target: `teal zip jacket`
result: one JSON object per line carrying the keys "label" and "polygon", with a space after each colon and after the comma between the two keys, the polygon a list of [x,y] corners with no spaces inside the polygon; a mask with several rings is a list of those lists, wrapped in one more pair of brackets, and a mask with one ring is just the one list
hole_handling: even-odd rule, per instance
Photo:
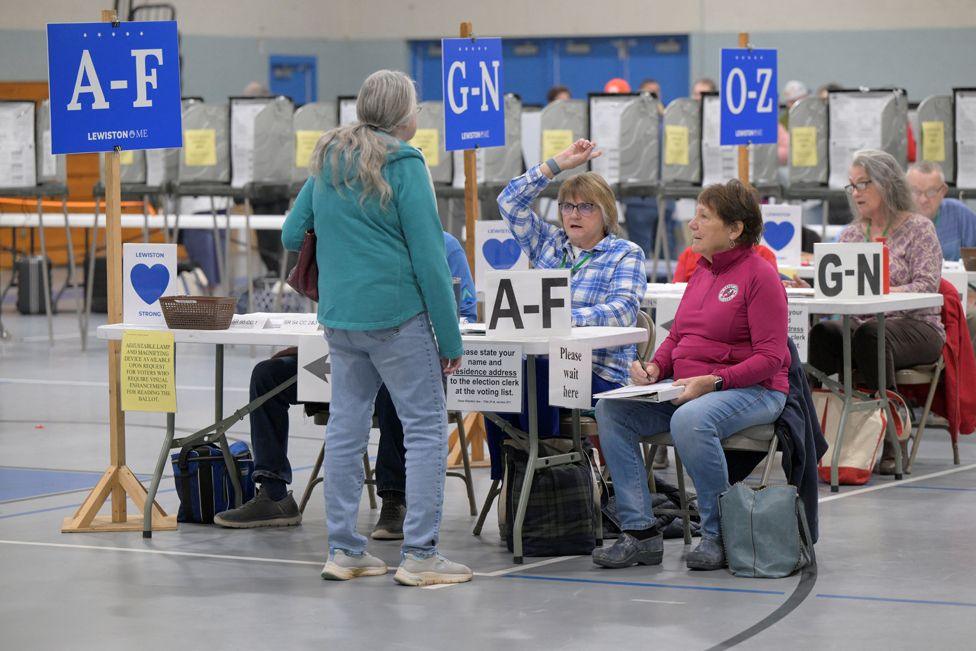
{"label": "teal zip jacket", "polygon": [[284,248],[294,251],[299,250],[307,230],[314,228],[317,238],[317,260],[319,272],[318,321],[325,327],[353,330],[372,330],[395,327],[423,311],[429,314],[441,357],[454,359],[461,356],[463,351],[451,278],[445,255],[444,236],[426,163],[418,150],[400,141],[399,149],[390,152],[382,172],[393,193],[384,209],[375,194],[361,203],[357,179],[351,190],[340,183],[338,191],[333,184],[329,156],[319,177],[309,179],[300,192],[281,229]]}

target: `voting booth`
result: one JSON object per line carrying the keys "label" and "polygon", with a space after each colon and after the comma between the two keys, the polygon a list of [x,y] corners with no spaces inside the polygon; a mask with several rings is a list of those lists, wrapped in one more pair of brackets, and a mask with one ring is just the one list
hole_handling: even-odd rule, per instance
{"label": "voting booth", "polygon": [[903,166],[907,164],[908,101],[902,89],[885,89],[880,90],[851,90],[831,91],[828,100],[829,143],[828,157],[829,173],[828,182],[830,187],[837,189],[843,188],[848,182],[848,171],[855,152],[866,148],[883,150],[890,154]]}
{"label": "voting booth", "polygon": [[293,163],[295,159],[294,140],[291,136],[293,128],[293,106],[290,100],[284,97],[235,97],[230,99],[230,127],[231,185],[235,188],[243,188],[250,183],[275,184],[288,184],[291,180]]}
{"label": "voting booth", "polygon": [[955,139],[955,180],[957,188],[969,190],[976,189],[976,88],[955,88],[953,92]]}
{"label": "voting booth", "polygon": [[0,104],[0,187],[9,188],[29,188],[37,185],[37,156],[35,146],[35,106],[33,101],[18,101],[2,100]]}
{"label": "voting booth", "polygon": [[622,131],[621,116],[628,103],[638,96],[634,94],[591,93],[588,97],[589,139],[597,144],[598,149],[603,152],[602,156],[590,161],[590,169],[602,176],[612,185],[620,182],[620,162]]}
{"label": "voting booth", "polygon": [[701,105],[699,101],[688,98],[679,98],[674,100],[666,107],[664,117],[661,181],[666,184],[700,184],[702,179],[701,156],[701,136],[702,130]]}
{"label": "voting booth", "polygon": [[523,172],[522,142],[522,102],[518,95],[507,92],[504,96],[505,128],[505,145],[501,147],[493,147],[479,150],[479,156],[484,156],[484,181],[489,184],[505,184]]}
{"label": "voting booth", "polygon": [[[120,182],[125,185],[145,185],[147,176],[146,157],[146,153],[143,149],[133,151],[124,151],[120,153]],[[99,155],[100,180],[104,186],[105,182],[104,163],[104,152]]]}
{"label": "voting booth", "polygon": [[52,146],[50,108],[50,100],[44,100],[37,109],[36,123],[35,149],[37,157],[37,184],[50,183],[67,184],[67,170],[66,157],[62,155],[56,155],[52,153]]}
{"label": "voting booth", "polygon": [[358,120],[356,107],[357,97],[353,96],[341,96],[337,98],[338,112],[337,118],[339,126],[347,126],[356,123]]}
{"label": "voting booth", "polygon": [[229,130],[230,115],[227,105],[219,104],[210,104],[195,100],[184,101],[182,114],[183,136],[183,146],[178,169],[178,180],[179,184],[192,183],[212,183],[229,184],[231,179],[229,139]]}
{"label": "voting booth", "polygon": [[[583,100],[571,100],[559,100],[552,102],[542,109],[540,118],[541,144],[541,161],[545,161],[563,151],[578,139],[587,137],[587,105]],[[586,171],[586,165],[581,165],[571,170],[564,171],[558,176],[562,180]]]}
{"label": "voting booth", "polygon": [[453,157],[448,155],[444,133],[444,107],[443,102],[437,101],[421,102],[421,109],[417,116],[417,130],[411,144],[421,150],[425,158],[434,182],[447,184],[451,182],[453,175]]}
{"label": "voting booth", "polygon": [[918,128],[915,132],[917,144],[916,160],[937,163],[941,166],[948,184],[955,184],[955,135],[952,99],[949,95],[937,95],[928,97],[920,103],[917,110]]}
{"label": "voting booth", "polygon": [[304,183],[309,176],[309,164],[311,156],[318,141],[325,132],[337,126],[337,109],[335,103],[325,102],[314,102],[303,105],[294,111],[292,124],[295,156],[292,172],[292,183]]}
{"label": "voting booth", "polygon": [[[701,184],[704,186],[716,183],[725,183],[738,177],[738,156],[737,145],[721,145],[721,101],[718,93],[703,93],[701,103],[702,128],[701,135],[701,163],[702,169]],[[776,144],[749,144],[749,179],[754,186],[776,185],[778,164]]]}
{"label": "voting booth", "polygon": [[630,184],[645,184],[656,185],[660,179],[660,143],[662,107],[657,97],[649,93],[644,93],[627,102],[620,115],[619,172],[619,182]]}
{"label": "voting booth", "polygon": [[789,110],[790,151],[788,157],[789,183],[793,185],[825,185],[828,179],[827,156],[828,149],[827,118],[827,103],[819,97],[810,96],[795,102]]}

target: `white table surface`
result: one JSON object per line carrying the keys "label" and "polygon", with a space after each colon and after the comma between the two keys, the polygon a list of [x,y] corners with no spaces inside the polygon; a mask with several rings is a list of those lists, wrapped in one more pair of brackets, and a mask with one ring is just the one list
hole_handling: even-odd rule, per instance
{"label": "white table surface", "polygon": [[[172,228],[177,225],[177,216],[180,229],[212,229],[214,225],[214,216],[208,214],[158,215],[127,214],[121,215],[121,225],[125,228],[142,228],[148,223],[148,227],[152,229]],[[0,213],[0,227],[38,227],[40,221],[37,213]],[[281,230],[285,219],[285,215],[253,215],[250,219],[250,228],[258,230]],[[68,226],[89,229],[95,223],[95,215],[91,213],[68,213]],[[229,220],[230,228],[245,228],[247,223],[246,215],[216,215],[217,228],[227,228]],[[65,224],[65,216],[61,213],[44,213],[44,224],[45,228],[63,228]],[[99,213],[98,218],[98,227],[104,227],[106,218],[105,213]]]}
{"label": "white table surface", "polygon": [[[108,340],[120,340],[126,330],[152,330],[173,332],[175,343],[263,345],[274,346],[297,346],[306,337],[323,337],[322,332],[295,332],[276,328],[260,330],[212,330],[168,329],[164,326],[154,326],[131,324],[111,324],[98,327],[97,338]],[[585,327],[573,328],[569,336],[529,337],[517,335],[494,335],[490,336],[469,334],[461,336],[464,344],[488,343],[522,345],[524,354],[539,355],[548,354],[550,340],[555,339],[567,339],[594,349],[635,344],[646,340],[647,334],[644,329],[635,327]]]}
{"label": "white table surface", "polygon": [[[812,288],[786,288],[788,304],[810,307],[810,312],[815,314],[864,315],[942,306],[943,300],[940,293],[893,293],[878,297],[862,297],[854,299],[816,299]],[[641,304],[645,307],[653,307],[658,297],[683,297],[683,292],[669,290],[658,293],[647,292]]]}

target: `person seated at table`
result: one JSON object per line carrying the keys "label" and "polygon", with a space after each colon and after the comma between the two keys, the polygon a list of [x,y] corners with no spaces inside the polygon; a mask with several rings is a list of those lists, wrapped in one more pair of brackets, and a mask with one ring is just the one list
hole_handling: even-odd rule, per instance
{"label": "person seated at table", "polygon": [[[647,285],[643,251],[635,244],[619,236],[615,196],[607,183],[599,174],[588,172],[567,178],[559,187],[558,202],[561,226],[550,225],[532,210],[532,204],[559,172],[577,167],[602,154],[591,141],[580,139],[562,152],[513,179],[498,197],[499,209],[515,239],[536,269],[569,269],[571,274],[572,326],[633,326]],[[593,350],[592,392],[596,393],[619,387],[627,382],[629,361],[636,357],[636,345]],[[559,436],[558,409],[548,407],[548,360],[538,359],[537,364],[537,396],[523,396],[523,414],[502,416],[522,429],[528,430],[527,400],[536,399],[538,406],[538,425],[540,438]],[[501,443],[505,435],[496,424],[486,421],[493,480],[502,477]]]}
{"label": "person seated at table", "polygon": [[670,333],[646,366],[638,360],[629,365],[632,383],[646,385],[672,378],[684,391],[675,401],[658,403],[623,400],[599,400],[596,413],[602,448],[613,481],[622,533],[613,546],[594,550],[592,557],[595,564],[610,568],[660,564],[663,556],[663,537],[654,515],[640,448],[640,436],[670,431],[677,451],[697,490],[702,532],[701,543],[685,558],[689,569],[712,570],[725,565],[718,513],[718,496],[729,487],[727,465],[720,441],[748,427],[775,422],[783,409],[789,388],[787,375],[791,361],[787,341],[787,300],[777,273],[754,250],[764,228],[756,193],[737,180],[706,187],[699,196],[696,214],[690,225],[694,251],[702,256],[677,309]]}
{"label": "person seated at table", "polygon": [[[866,149],[856,152],[849,173],[849,183],[845,188],[856,220],[842,231],[838,241],[852,243],[871,242],[878,238],[885,238],[890,258],[890,289],[892,293],[913,292],[935,293],[939,291],[942,262],[942,252],[935,227],[931,219],[917,212],[905,174],[894,157],[883,151]],[[886,377],[879,383],[877,350],[878,324],[875,318],[853,317],[852,362],[869,390],[876,391],[882,383],[886,387],[895,388],[895,370],[935,362],[942,352],[945,334],[938,307],[888,313],[885,325]],[[843,335],[841,323],[836,321],[821,321],[810,330],[808,363],[828,375],[841,372],[843,368]],[[882,474],[895,474],[894,449],[885,438],[885,447],[879,469]],[[797,281],[798,286],[809,286],[805,281]]]}
{"label": "person seated at table", "polygon": [[[699,268],[699,261],[702,256],[694,250],[694,246],[688,246],[681,254],[678,258],[675,270],[673,282],[688,282],[691,277]],[[758,243],[754,248],[755,251],[761,258],[765,260],[778,272],[778,263],[775,255],[767,246]]]}
{"label": "person seated at table", "polygon": [[934,223],[944,260],[957,261],[961,259],[961,247],[976,247],[976,214],[964,203],[956,199],[946,198],[948,187],[945,182],[944,172],[938,163],[926,161],[914,164],[910,167],[907,176],[908,185],[917,207],[917,212]]}
{"label": "person seated at table", "polygon": [[[292,471],[287,457],[289,429],[288,411],[290,406],[298,404],[297,384],[292,384],[249,414],[254,462],[253,478],[257,486],[255,497],[240,507],[217,514],[214,519],[216,524],[231,528],[248,528],[300,525],[302,515],[288,487],[292,480]],[[374,405],[380,431],[380,439],[376,462],[377,491],[383,501],[379,519],[372,532],[373,539],[403,539],[403,520],[406,513],[405,488],[405,453],[403,429],[389,393],[384,385],[380,388]],[[297,348],[291,347],[256,365],[252,371],[250,383],[250,400],[254,400],[297,374]],[[461,295],[460,316],[472,321],[478,319],[474,284],[463,248],[451,234],[443,232],[448,265],[452,276],[461,279]]]}

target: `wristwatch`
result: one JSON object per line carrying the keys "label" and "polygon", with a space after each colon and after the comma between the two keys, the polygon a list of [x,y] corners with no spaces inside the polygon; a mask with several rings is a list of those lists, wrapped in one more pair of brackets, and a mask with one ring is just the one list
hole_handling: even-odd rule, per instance
{"label": "wristwatch", "polygon": [[724,381],[722,377],[717,377],[717,378],[714,382],[714,389],[715,391],[719,391],[723,390],[724,385]]}

